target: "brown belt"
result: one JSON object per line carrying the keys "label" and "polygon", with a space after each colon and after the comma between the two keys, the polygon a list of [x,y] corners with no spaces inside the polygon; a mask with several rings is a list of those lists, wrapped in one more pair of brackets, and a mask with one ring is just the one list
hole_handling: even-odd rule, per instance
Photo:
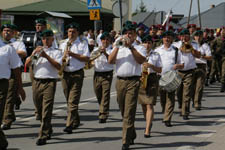
{"label": "brown belt", "polygon": [[45,79],[34,78],[35,81],[44,82],[49,82],[56,81],[56,79],[47,78]]}
{"label": "brown belt", "polygon": [[82,69],[84,68],[71,72],[68,72],[64,71],[65,74],[76,74],[84,70]]}
{"label": "brown belt", "polygon": [[190,69],[188,70],[179,70],[179,72],[184,73],[189,73],[194,71],[196,69]]}
{"label": "brown belt", "polygon": [[123,77],[117,76],[118,79],[125,80],[131,80],[140,79],[141,76],[135,76],[127,77]]}

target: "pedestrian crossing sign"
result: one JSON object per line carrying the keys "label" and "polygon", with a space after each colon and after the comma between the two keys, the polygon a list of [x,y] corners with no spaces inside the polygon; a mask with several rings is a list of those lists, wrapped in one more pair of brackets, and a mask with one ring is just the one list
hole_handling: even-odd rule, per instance
{"label": "pedestrian crossing sign", "polygon": [[101,0],[87,0],[87,5],[88,9],[101,9]]}
{"label": "pedestrian crossing sign", "polygon": [[90,11],[89,9],[90,15],[90,20],[100,20],[100,10],[98,9],[91,9]]}

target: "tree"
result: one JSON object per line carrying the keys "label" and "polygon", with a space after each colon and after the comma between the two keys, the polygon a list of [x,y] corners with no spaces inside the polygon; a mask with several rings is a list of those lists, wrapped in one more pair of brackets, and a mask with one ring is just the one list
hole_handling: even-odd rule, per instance
{"label": "tree", "polygon": [[139,7],[138,9],[138,7],[136,8],[134,13],[132,13],[132,16],[134,16],[138,14],[139,13],[147,12],[147,9],[143,1],[144,0],[141,0]]}

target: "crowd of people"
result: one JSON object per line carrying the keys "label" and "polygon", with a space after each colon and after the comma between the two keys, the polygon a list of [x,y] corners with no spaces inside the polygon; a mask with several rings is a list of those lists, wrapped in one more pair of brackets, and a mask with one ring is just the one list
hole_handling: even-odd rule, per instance
{"label": "crowd of people", "polygon": [[[189,120],[190,108],[191,104],[197,111],[201,110],[202,104],[202,97],[204,87],[217,81],[221,82],[221,87],[220,92],[225,92],[225,27],[221,27],[220,31],[214,34],[214,30],[208,29],[201,30],[194,24],[190,24],[187,28],[174,30],[172,26],[165,27],[161,25],[153,25],[148,29],[142,25],[138,26],[135,22],[127,21],[125,22],[121,31],[117,33],[116,31],[106,32],[101,29],[95,39],[95,35],[91,30],[81,33],[79,24],[74,22],[66,26],[66,30],[67,38],[57,43],[52,30],[47,28],[47,22],[43,19],[37,19],[34,46],[31,54],[27,56],[26,46],[21,39],[17,37],[18,33],[16,25],[6,24],[1,26],[0,53],[0,122],[1,126],[0,131],[0,149],[7,149],[8,142],[2,130],[9,130],[16,119],[14,108],[19,109],[19,104],[26,98],[26,94],[22,87],[21,72],[21,68],[29,69],[32,82],[33,100],[35,108],[35,112],[36,120],[40,120],[41,125],[39,134],[36,144],[38,146],[47,144],[47,140],[50,140],[53,132],[51,121],[55,95],[57,79],[60,77],[67,105],[67,118],[64,132],[70,134],[80,126],[79,103],[82,91],[84,76],[84,68],[89,69],[94,68],[93,86],[99,106],[99,123],[107,123],[110,110],[110,92],[114,71],[116,75],[116,84],[117,100],[123,121],[122,133],[122,150],[128,150],[136,138],[135,123],[135,119],[137,104],[141,104],[146,124],[144,135],[145,139],[151,137],[151,129],[153,125],[154,115],[154,107],[156,104],[157,95],[160,97],[160,102],[164,115],[163,122],[166,127],[172,127],[172,118],[175,105],[175,98],[177,95],[178,106],[181,110],[181,115],[184,120]],[[170,91],[163,87],[159,86],[159,81],[164,75],[170,71],[175,72],[182,82],[176,90]]]}

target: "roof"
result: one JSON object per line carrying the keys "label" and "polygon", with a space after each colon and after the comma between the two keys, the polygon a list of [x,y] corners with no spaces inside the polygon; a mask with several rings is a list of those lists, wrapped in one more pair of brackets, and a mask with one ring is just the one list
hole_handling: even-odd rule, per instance
{"label": "roof", "polygon": [[64,13],[60,13],[56,12],[44,11],[46,12],[43,12],[37,16],[47,16],[45,15],[49,16],[48,15],[55,17],[64,18],[72,18],[72,17]]}
{"label": "roof", "polygon": [[1,0],[0,9],[6,9],[15,7],[23,5],[32,3],[40,1],[44,1],[42,0]]}
{"label": "roof", "polygon": [[[70,15],[89,15],[89,11],[87,7],[87,3],[83,2],[79,0],[44,0],[46,1],[41,1],[16,7],[7,9],[4,9],[3,12],[4,14],[15,15],[15,14],[20,15],[35,15],[40,14],[40,12],[48,11],[57,12],[61,12],[66,13]],[[102,8],[101,11],[102,13],[112,15],[112,11],[104,8]]]}

